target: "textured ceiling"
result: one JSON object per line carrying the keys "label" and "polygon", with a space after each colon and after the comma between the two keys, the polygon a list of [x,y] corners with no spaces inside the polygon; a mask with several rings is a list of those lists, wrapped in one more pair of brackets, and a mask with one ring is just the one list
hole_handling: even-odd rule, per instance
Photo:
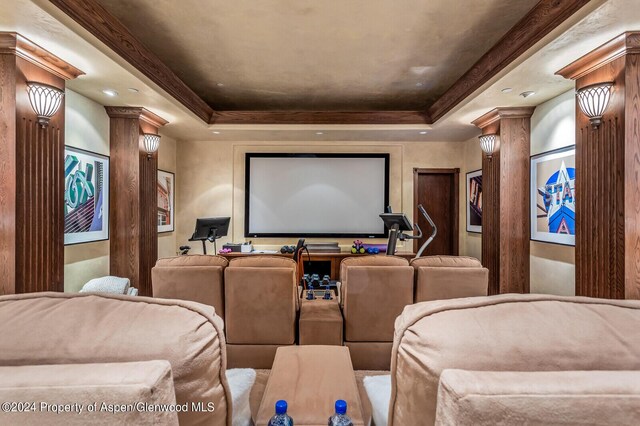
{"label": "textured ceiling", "polygon": [[181,0],[98,0],[202,98],[216,110],[405,110],[424,109],[448,88],[536,4],[537,0],[329,0],[321,1],[299,0]]}

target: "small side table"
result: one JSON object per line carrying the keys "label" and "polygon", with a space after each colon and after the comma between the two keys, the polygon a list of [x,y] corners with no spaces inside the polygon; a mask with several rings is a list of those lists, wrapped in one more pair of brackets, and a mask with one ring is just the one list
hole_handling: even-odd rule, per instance
{"label": "small side table", "polygon": [[332,345],[341,346],[343,342],[343,317],[336,297],[330,300],[319,298],[312,300],[306,300],[306,291],[303,291],[303,297],[301,300],[299,323],[299,345]]}
{"label": "small side table", "polygon": [[275,402],[283,398],[288,404],[288,412],[294,420],[296,426],[311,426],[324,425],[334,411],[335,401],[340,398],[348,403],[347,415],[351,418],[354,426],[364,426],[369,424],[369,419],[365,420],[357,384],[348,348],[343,346],[287,346],[278,348],[258,412],[255,425],[266,425],[273,414]]}

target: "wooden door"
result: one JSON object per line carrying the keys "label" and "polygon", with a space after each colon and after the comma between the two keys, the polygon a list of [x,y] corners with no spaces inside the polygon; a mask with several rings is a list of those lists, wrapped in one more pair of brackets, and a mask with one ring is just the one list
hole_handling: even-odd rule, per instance
{"label": "wooden door", "polygon": [[459,214],[459,169],[414,169],[414,221],[418,223],[423,232],[423,238],[414,242],[415,253],[432,233],[432,228],[416,207],[421,203],[437,227],[437,235],[422,255],[458,255],[458,244],[459,234],[458,230]]}

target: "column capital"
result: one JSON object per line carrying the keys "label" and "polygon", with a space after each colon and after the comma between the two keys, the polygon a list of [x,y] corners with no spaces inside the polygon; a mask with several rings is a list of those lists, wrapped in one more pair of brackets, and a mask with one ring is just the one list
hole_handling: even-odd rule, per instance
{"label": "column capital", "polygon": [[110,118],[120,118],[137,119],[145,122],[157,128],[161,127],[169,123],[164,119],[143,107],[115,106],[105,106],[105,110]]}
{"label": "column capital", "polygon": [[621,34],[573,62],[555,73],[567,79],[577,80],[587,75],[593,71],[615,60],[628,54],[640,54],[640,31],[630,31]]}
{"label": "column capital", "polygon": [[534,106],[527,106],[525,107],[499,107],[492,110],[473,121],[472,124],[481,129],[483,129],[503,119],[510,118],[531,118],[536,107]]}
{"label": "column capital", "polygon": [[11,54],[26,60],[60,78],[67,80],[74,79],[85,73],[60,58],[56,56],[19,34],[14,32],[0,32],[0,54]]}

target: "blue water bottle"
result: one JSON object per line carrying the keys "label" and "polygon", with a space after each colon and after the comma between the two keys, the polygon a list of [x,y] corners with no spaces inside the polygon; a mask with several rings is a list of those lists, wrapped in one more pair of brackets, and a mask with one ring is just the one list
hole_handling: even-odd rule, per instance
{"label": "blue water bottle", "polygon": [[330,300],[332,299],[331,290],[329,285],[326,285],[325,287],[325,291],[323,297],[324,300]]}
{"label": "blue water bottle", "polygon": [[306,299],[309,300],[315,300],[314,288],[313,284],[309,284],[307,291]]}
{"label": "blue water bottle", "polygon": [[334,415],[330,417],[328,422],[328,426],[353,426],[351,419],[346,415],[347,409],[347,405],[346,401],[342,400],[337,400],[335,403],[335,411]]}
{"label": "blue water bottle", "polygon": [[275,414],[269,421],[268,426],[293,426],[294,422],[292,418],[287,414],[287,402],[284,400],[278,400],[275,404]]}

